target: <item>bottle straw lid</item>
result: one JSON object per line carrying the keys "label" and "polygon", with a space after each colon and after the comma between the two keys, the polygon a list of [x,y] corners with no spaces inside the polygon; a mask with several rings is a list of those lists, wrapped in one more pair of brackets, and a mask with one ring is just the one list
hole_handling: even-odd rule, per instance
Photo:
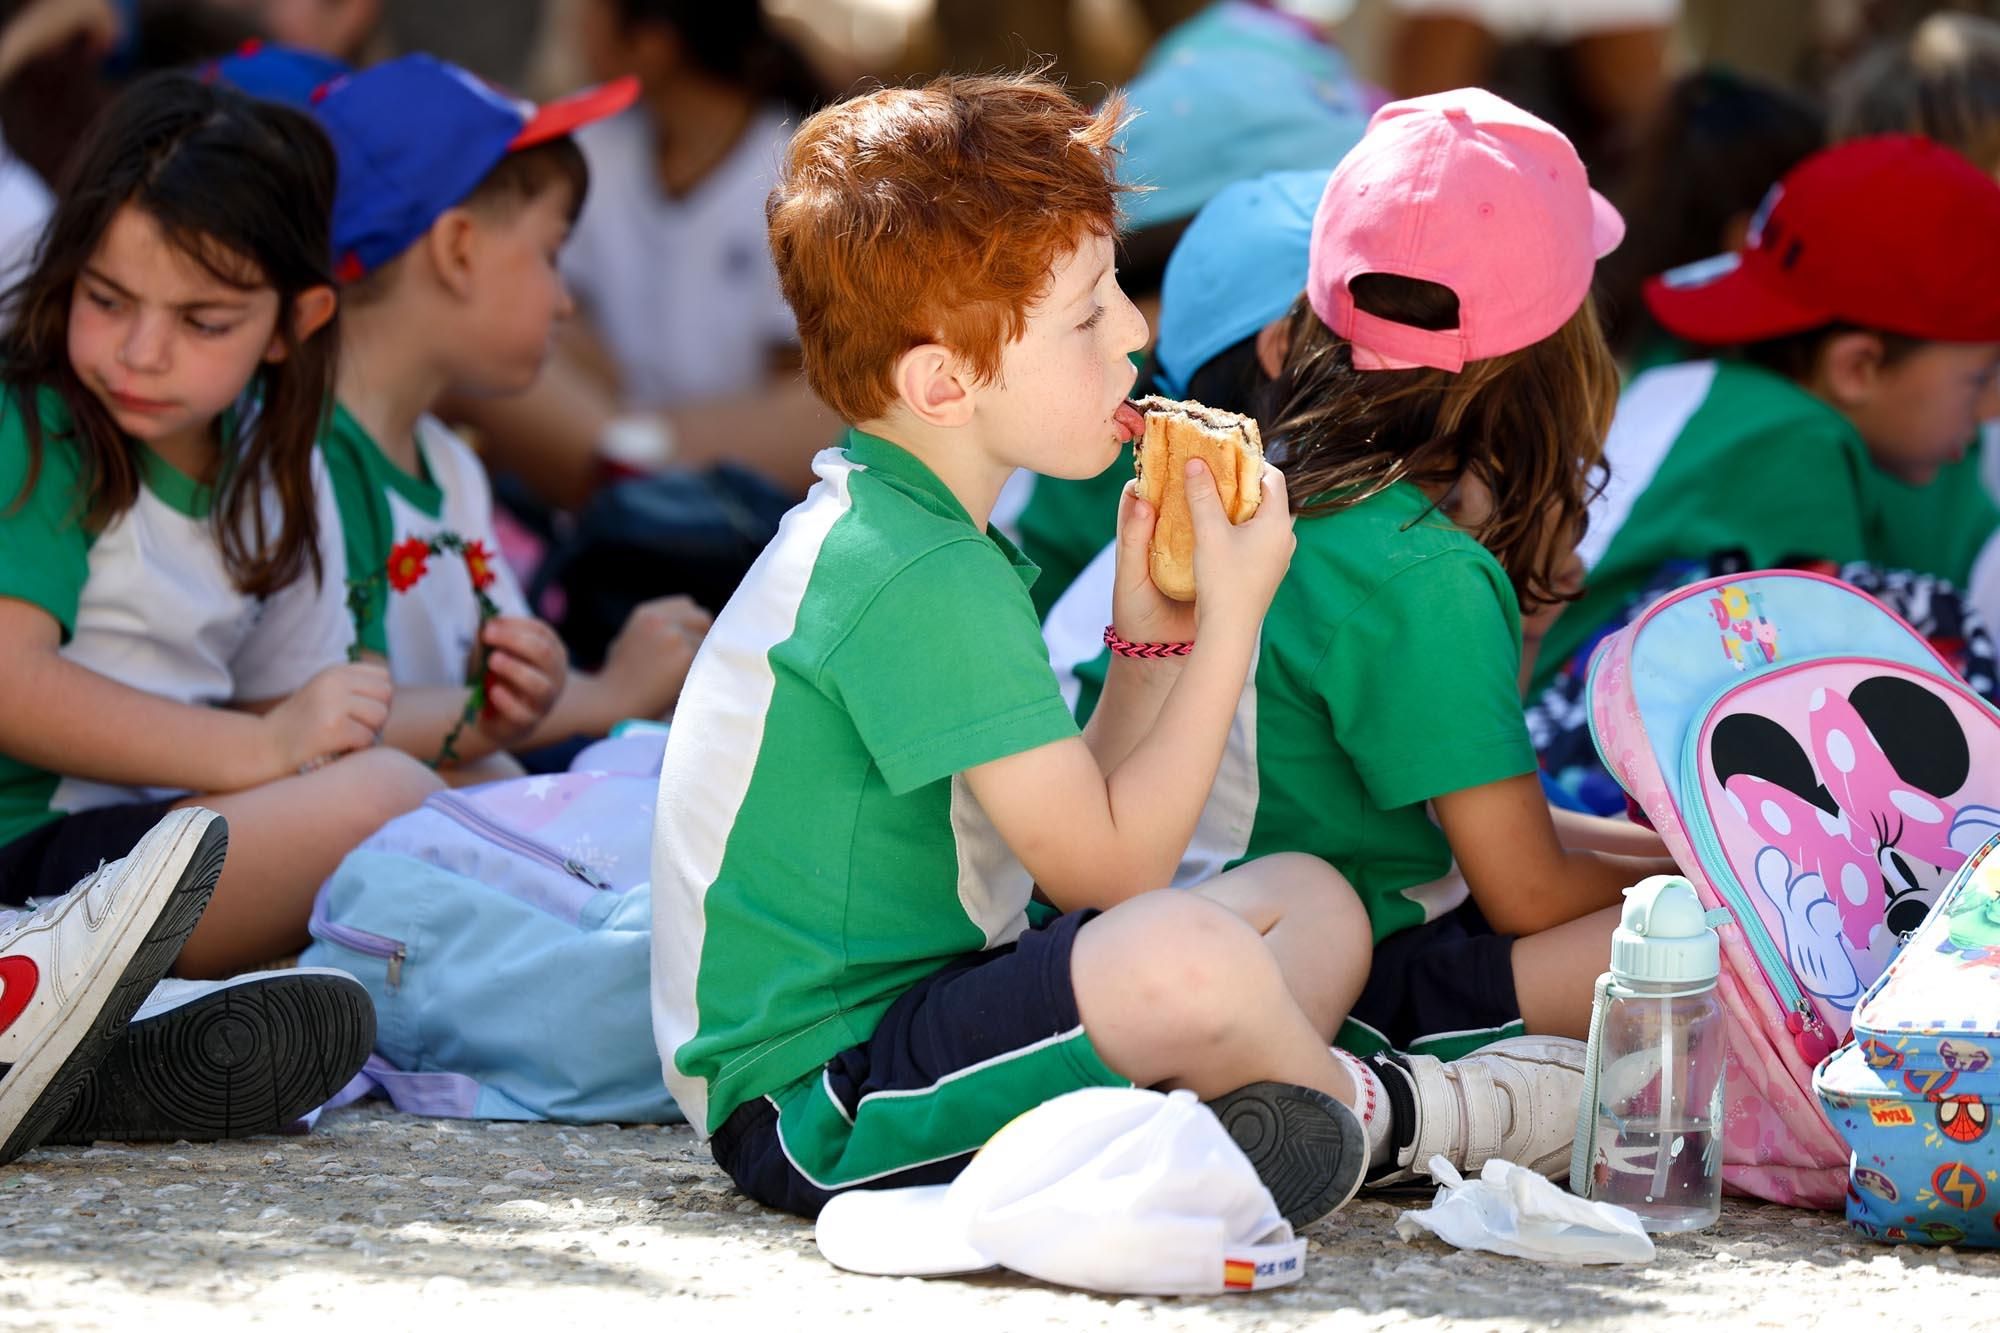
{"label": "bottle straw lid", "polygon": [[1618,981],[1657,984],[1699,985],[1714,982],[1719,973],[1719,940],[1692,885],[1681,876],[1652,876],[1626,889],[1621,921],[1612,938],[1611,969]]}

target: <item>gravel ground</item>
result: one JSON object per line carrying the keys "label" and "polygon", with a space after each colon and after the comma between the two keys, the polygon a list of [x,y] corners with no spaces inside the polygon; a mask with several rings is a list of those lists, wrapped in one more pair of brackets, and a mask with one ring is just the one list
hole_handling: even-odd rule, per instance
{"label": "gravel ground", "polygon": [[584,1128],[417,1119],[366,1105],[329,1115],[314,1134],[213,1145],[115,1145],[39,1151],[0,1171],[0,1328],[137,1329],[143,1320],[216,1329],[346,1324],[358,1328],[632,1328],[761,1330],[848,1323],[945,1330],[1409,1328],[1791,1328],[1832,1316],[1831,1327],[2000,1329],[2000,1253],[1874,1246],[1853,1236],[1837,1217],[1729,1201],[1716,1230],[1664,1240],[1651,1267],[1565,1268],[1457,1252],[1431,1239],[1405,1245],[1391,1230],[1398,1205],[1366,1199],[1312,1228],[1305,1280],[1274,1292],[1213,1298],[1105,1299],[1005,1275],[949,1280],[863,1278],[831,1269],[814,1250],[811,1226],[744,1201],[684,1128]]}

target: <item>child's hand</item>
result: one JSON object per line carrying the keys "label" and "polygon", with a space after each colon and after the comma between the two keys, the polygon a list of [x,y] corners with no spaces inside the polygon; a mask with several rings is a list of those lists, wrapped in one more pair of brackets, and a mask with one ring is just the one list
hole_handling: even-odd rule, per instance
{"label": "child's hand", "polygon": [[1188,465],[1186,490],[1195,536],[1194,556],[1197,597],[1193,612],[1201,629],[1254,633],[1287,570],[1296,543],[1284,476],[1278,468],[1266,462],[1261,479],[1261,496],[1257,513],[1240,524],[1232,525],[1222,509],[1215,483],[1205,464],[1195,460]]}
{"label": "child's hand", "polygon": [[502,616],[485,623],[480,638],[488,650],[486,665],[487,707],[478,722],[479,729],[500,748],[507,748],[528,737],[547,715],[562,692],[567,679],[567,652],[553,629],[536,618]]}
{"label": "child's hand", "polygon": [[608,649],[601,677],[606,699],[616,714],[608,723],[634,717],[658,718],[666,714],[678,697],[694,657],[712,623],[712,617],[689,598],[676,596],[645,602],[635,608]]}
{"label": "child's hand", "polygon": [[1139,495],[1138,481],[1128,482],[1121,496],[1118,518],[1112,615],[1115,631],[1130,643],[1184,642],[1193,638],[1196,625],[1195,605],[1177,601],[1160,592],[1150,576],[1150,546],[1159,512]]}
{"label": "child's hand", "polygon": [[376,661],[340,665],[323,670],[263,717],[271,750],[270,770],[274,778],[310,770],[342,754],[374,745],[388,717],[394,688],[387,668]]}

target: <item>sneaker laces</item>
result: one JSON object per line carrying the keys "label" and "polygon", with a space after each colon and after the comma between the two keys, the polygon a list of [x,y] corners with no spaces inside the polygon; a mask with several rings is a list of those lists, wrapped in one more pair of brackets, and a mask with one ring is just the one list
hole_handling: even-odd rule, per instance
{"label": "sneaker laces", "polygon": [[53,923],[57,911],[79,894],[86,896],[103,877],[107,869],[116,863],[101,858],[96,868],[81,879],[66,893],[47,900],[29,909],[0,909],[0,930],[21,931]]}

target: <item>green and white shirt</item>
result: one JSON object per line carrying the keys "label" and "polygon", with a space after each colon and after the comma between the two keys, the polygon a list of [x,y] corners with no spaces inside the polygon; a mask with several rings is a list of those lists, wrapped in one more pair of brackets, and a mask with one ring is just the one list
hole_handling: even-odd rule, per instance
{"label": "green and white shirt", "polygon": [[[1079,734],[1052,677],[1028,590],[1036,571],[1002,536],[977,528],[946,486],[920,461],[892,443],[855,431],[814,461],[820,481],[790,515],[711,629],[679,701],[661,776],[653,854],[653,1022],[668,1084],[691,1123],[706,1135],[744,1101],[814,1083],[828,1058],[868,1038],[898,995],[954,958],[1011,941],[1025,928],[1031,879],[977,809],[963,770]],[[797,1144],[788,1131],[787,1145],[807,1163],[838,1154],[838,1144]]]}
{"label": "green and white shirt", "polygon": [[[413,476],[392,461],[345,407],[336,403],[321,445],[338,505],[339,521],[321,534],[327,567],[359,581],[384,571],[393,547],[412,538],[428,541],[444,531],[485,544],[496,580],[488,590],[504,616],[528,615],[521,588],[498,551],[489,480],[477,455],[442,422],[431,416],[420,417],[415,430],[421,473]],[[464,682],[479,627],[478,603],[463,562],[449,555],[431,558],[424,576],[409,591],[392,593],[382,581],[375,582],[358,628],[363,649],[385,657],[397,684],[420,686],[458,685]]]}
{"label": "green and white shirt", "polygon": [[[177,470],[141,443],[132,442],[143,483],[133,507],[93,534],[80,513],[82,457],[68,436],[69,416],[58,394],[45,389],[36,397],[43,441],[41,468],[32,491],[18,501],[29,463],[25,421],[11,399],[0,403],[0,594],[39,606],[62,627],[62,656],[122,684],[194,706],[262,702],[286,697],[324,668],[340,663],[351,635],[338,566],[329,565],[318,582],[308,574],[266,599],[238,591],[224,565],[210,517],[214,491]],[[0,754],[0,846],[69,811],[186,794],[174,789],[120,786],[66,777]],[[315,456],[313,471],[319,527],[324,530],[338,523],[324,466]],[[282,511],[272,495],[265,503],[267,531],[277,530]]]}
{"label": "green and white shirt", "polygon": [[1589,527],[1579,549],[1588,571],[1587,592],[1564,612],[1543,643],[1535,674],[1539,690],[1594,631],[1612,618],[1669,560],[1704,560],[1719,551],[1742,550],[1754,566],[1769,567],[1789,559],[1865,560],[1942,576],[1963,585],[1999,514],[1976,481],[1976,464],[1953,467],[1928,487],[1909,487],[1874,467],[1862,438],[1843,414],[1799,385],[1770,371],[1741,362],[1707,360],[1664,366],[1636,377],[1623,393],[1606,445],[1608,484],[1591,506]]}
{"label": "green and white shirt", "polygon": [[[1511,585],[1493,556],[1406,483],[1350,508],[1297,522],[1297,551],[1262,626],[1257,656],[1239,703],[1216,782],[1174,883],[1191,887],[1249,859],[1277,852],[1309,852],[1339,869],[1358,890],[1377,940],[1450,912],[1468,897],[1447,843],[1426,805],[1440,795],[1528,773],[1536,768],[1517,693],[1521,622]],[[1083,715],[1094,707],[1107,664],[1101,651],[1091,651],[1084,626],[1108,620],[1113,562],[1108,548],[1057,603],[1046,623],[1056,674]]]}

